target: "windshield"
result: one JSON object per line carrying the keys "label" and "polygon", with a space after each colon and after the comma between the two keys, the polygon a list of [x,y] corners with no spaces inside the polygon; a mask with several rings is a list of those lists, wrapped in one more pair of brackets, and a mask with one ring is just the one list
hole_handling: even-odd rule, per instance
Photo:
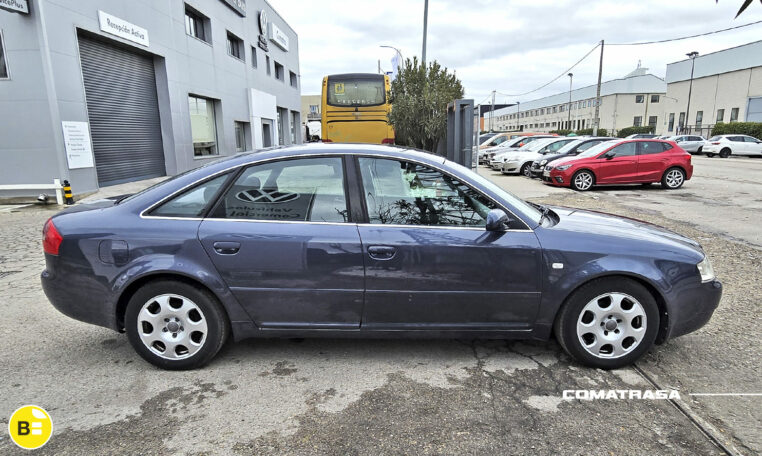
{"label": "windshield", "polygon": [[596,156],[610,147],[616,144],[621,141],[614,140],[609,141],[605,141],[597,145],[592,147],[581,153],[576,158],[581,158],[592,157]]}
{"label": "windshield", "polygon": [[721,139],[723,137],[719,136],[714,136],[710,138],[709,141],[716,141]]}
{"label": "windshield", "polygon": [[504,142],[497,146],[503,148],[512,147],[522,142],[522,141],[526,139],[522,137],[518,137]]}
{"label": "windshield", "polygon": [[554,138],[543,138],[531,142],[531,143],[520,148],[519,150],[523,152],[534,152],[540,149],[554,140]]}
{"label": "windshield", "polygon": [[384,79],[384,75],[374,75],[349,75],[329,76],[327,82],[327,104],[332,106],[349,107],[378,106],[385,103],[386,99]]}
{"label": "windshield", "polygon": [[570,151],[575,147],[580,144],[584,142],[583,140],[575,140],[568,143],[558,150],[556,153],[563,154],[561,153],[566,153]]}
{"label": "windshield", "polygon": [[458,169],[472,180],[472,182],[492,192],[497,195],[509,204],[511,208],[517,211],[522,215],[535,223],[539,224],[542,213],[537,208],[533,206],[509,192],[506,191],[488,179],[473,171],[454,162],[447,163],[453,167]]}
{"label": "windshield", "polygon": [[486,141],[490,139],[496,135],[495,133],[492,133],[488,134],[480,135],[479,140],[480,145],[484,144]]}

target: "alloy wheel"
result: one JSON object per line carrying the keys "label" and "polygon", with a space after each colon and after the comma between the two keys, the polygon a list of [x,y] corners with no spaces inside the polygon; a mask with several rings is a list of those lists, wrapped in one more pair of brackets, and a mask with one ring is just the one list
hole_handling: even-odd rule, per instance
{"label": "alloy wheel", "polygon": [[671,188],[678,188],[683,184],[684,178],[682,171],[675,169],[668,171],[665,179],[668,187]]}
{"label": "alloy wheel", "polygon": [[611,292],[597,296],[586,304],[580,313],[576,326],[578,339],[583,348],[589,353],[598,358],[615,359],[626,355],[634,350],[641,342],[646,335],[647,319],[645,310],[638,300],[628,294],[616,292]]}
{"label": "alloy wheel", "polygon": [[521,169],[522,174],[526,177],[531,177],[531,175],[530,164],[524,164]]}
{"label": "alloy wheel", "polygon": [[140,339],[149,350],[161,358],[173,360],[191,357],[203,347],[208,334],[207,321],[199,306],[189,299],[178,294],[163,294],[149,299],[140,309],[137,319],[137,329]]}
{"label": "alloy wheel", "polygon": [[593,178],[591,174],[587,172],[579,172],[574,178],[574,183],[576,188],[580,190],[586,190],[591,187],[593,182]]}

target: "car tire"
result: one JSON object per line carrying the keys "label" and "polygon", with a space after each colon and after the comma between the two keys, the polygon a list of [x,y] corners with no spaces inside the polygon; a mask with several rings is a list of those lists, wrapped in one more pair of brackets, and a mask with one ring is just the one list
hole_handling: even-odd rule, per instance
{"label": "car tire", "polygon": [[205,289],[184,282],[171,280],[156,280],[148,283],[137,290],[129,300],[125,315],[125,327],[130,343],[138,354],[153,365],[168,370],[186,370],[198,368],[208,363],[218,353],[230,334],[230,327],[227,315],[215,296]]}
{"label": "car tire", "polygon": [[714,156],[715,154],[713,153],[706,153],[705,156],[709,158],[715,157]]}
{"label": "car tire", "polygon": [[567,299],[557,315],[554,325],[554,334],[562,348],[575,360],[587,366],[605,369],[614,369],[629,365],[645,354],[653,345],[659,329],[659,310],[655,299],[645,287],[636,281],[622,277],[613,277],[593,280],[574,291]]}
{"label": "car tire", "polygon": [[724,148],[719,152],[719,156],[722,158],[727,158],[732,154],[731,149],[727,148]]}
{"label": "car tire", "polygon": [[683,185],[685,181],[686,175],[685,171],[678,167],[674,167],[666,170],[662,177],[661,182],[662,187],[666,189],[671,190],[679,189]]}
{"label": "car tire", "polygon": [[701,153],[702,155],[703,147],[699,147],[696,152],[696,154],[700,155]]}
{"label": "car tire", "polygon": [[587,170],[580,170],[573,175],[571,179],[570,185],[574,190],[581,191],[585,191],[590,189],[595,183],[595,176],[591,171]]}
{"label": "car tire", "polygon": [[525,163],[521,166],[520,170],[520,174],[524,176],[525,177],[527,177],[532,178],[530,169],[531,163]]}

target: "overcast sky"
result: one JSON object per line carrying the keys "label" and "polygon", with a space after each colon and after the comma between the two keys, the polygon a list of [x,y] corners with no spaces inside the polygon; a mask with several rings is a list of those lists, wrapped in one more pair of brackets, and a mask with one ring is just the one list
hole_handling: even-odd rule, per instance
{"label": "overcast sky", "polygon": [[[737,19],[733,19],[742,0],[662,0],[572,1],[568,0],[429,0],[427,60],[436,60],[456,73],[463,83],[467,97],[478,103],[488,97],[493,89],[508,95],[530,91],[553,79],[584,55],[602,38],[609,44],[657,40],[697,34],[762,20],[762,6],[756,1]],[[424,0],[330,0],[312,1],[290,0],[267,0],[298,33],[302,94],[319,94],[322,77],[329,74],[352,72],[376,72],[379,58],[383,70],[389,71],[395,50],[378,47],[387,44],[399,48],[405,58],[421,55]],[[655,75],[664,77],[667,63],[684,59],[686,53],[694,50],[703,54],[762,39],[762,23],[740,29],[671,43],[640,46],[605,46],[603,80],[622,77],[636,67],[639,60]],[[573,70],[575,88],[596,83],[599,54],[597,50]],[[526,101],[568,90],[569,78],[563,77],[543,90],[524,96],[496,96],[496,103]]]}

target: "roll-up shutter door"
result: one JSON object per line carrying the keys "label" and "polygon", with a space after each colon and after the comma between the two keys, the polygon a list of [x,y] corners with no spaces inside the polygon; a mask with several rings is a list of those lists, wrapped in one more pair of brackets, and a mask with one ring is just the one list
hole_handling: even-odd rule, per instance
{"label": "roll-up shutter door", "polygon": [[139,54],[104,42],[80,35],[79,40],[80,55],[95,162],[99,185],[105,186],[166,175],[153,61],[151,57]]}

